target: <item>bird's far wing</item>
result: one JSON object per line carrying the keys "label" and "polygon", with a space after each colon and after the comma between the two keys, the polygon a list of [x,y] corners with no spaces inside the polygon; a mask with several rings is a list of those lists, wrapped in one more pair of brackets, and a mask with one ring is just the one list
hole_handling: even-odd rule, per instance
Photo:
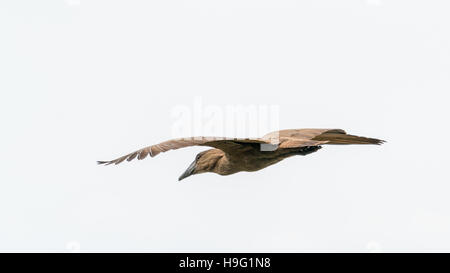
{"label": "bird's far wing", "polygon": [[184,138],[169,140],[161,143],[146,147],[113,160],[107,161],[97,161],[98,164],[106,164],[104,165],[116,164],[116,165],[126,160],[130,161],[136,158],[139,160],[146,158],[149,154],[152,158],[160,153],[181,148],[192,146],[207,146],[215,148],[220,149],[226,153],[231,151],[243,145],[250,144],[252,145],[257,144],[265,144],[269,143],[265,140],[256,138],[252,139],[246,138],[236,138],[214,137],[192,137],[190,138]]}
{"label": "bird's far wing", "polygon": [[385,141],[380,139],[358,136],[347,134],[344,130],[338,129],[291,129],[289,130],[282,130],[277,132],[273,132],[268,134],[263,137],[263,139],[274,139],[278,138],[280,142],[280,148],[284,141],[285,142],[284,146],[288,147],[298,145],[305,146],[301,143],[309,140],[312,141],[322,142],[315,145],[328,144],[376,144],[378,145],[384,143]]}

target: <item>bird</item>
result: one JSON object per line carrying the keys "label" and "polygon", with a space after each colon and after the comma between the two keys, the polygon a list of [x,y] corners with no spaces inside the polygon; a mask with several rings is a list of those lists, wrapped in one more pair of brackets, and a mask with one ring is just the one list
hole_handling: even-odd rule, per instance
{"label": "bird", "polygon": [[190,176],[205,173],[215,173],[221,175],[229,175],[244,171],[249,172],[258,171],[292,156],[299,155],[304,156],[318,151],[324,145],[335,144],[339,145],[358,144],[371,144],[380,145],[384,143],[384,140],[347,134],[343,129],[287,129],[269,133],[260,138],[239,138],[217,137],[207,137],[203,136],[173,139],[143,148],[110,161],[97,161],[98,164],[103,165],[119,164],[125,161],[130,161],[136,158],[142,160],[148,156],[153,157],[161,153],[191,146],[207,146],[213,148],[201,152],[196,155],[195,159],[181,175],[178,179],[180,181]]}

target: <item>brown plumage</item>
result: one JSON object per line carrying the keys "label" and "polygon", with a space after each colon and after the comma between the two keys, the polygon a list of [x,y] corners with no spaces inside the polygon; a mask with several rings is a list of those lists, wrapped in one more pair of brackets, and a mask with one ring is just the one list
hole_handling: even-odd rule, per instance
{"label": "brown plumage", "polygon": [[257,171],[276,163],[288,157],[296,155],[306,155],[315,152],[320,149],[322,144],[383,144],[383,140],[346,134],[345,130],[337,129],[291,129],[289,130],[283,130],[270,133],[260,138],[249,139],[216,137],[195,137],[169,140],[161,143],[144,148],[110,161],[98,161],[98,164],[118,164],[126,160],[130,161],[136,158],[139,160],[146,158],[149,154],[152,158],[160,153],[190,146],[207,146],[215,148],[201,152],[197,155],[194,161],[188,168],[179,178],[179,181],[191,175],[208,172],[213,172],[222,175],[227,175],[236,173],[242,171]]}

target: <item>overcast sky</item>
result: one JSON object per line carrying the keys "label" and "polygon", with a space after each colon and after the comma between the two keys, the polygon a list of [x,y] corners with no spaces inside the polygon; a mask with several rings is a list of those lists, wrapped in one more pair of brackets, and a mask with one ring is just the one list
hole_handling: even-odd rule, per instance
{"label": "overcast sky", "polygon": [[[0,117],[1,121],[0,164],[0,251],[301,251],[450,251],[450,194],[449,160],[450,22],[448,1],[353,0],[335,1],[255,0],[101,1],[97,0],[9,1],[0,2]],[[196,147],[169,152],[154,158],[109,167],[97,166],[95,161],[111,159],[142,147],[172,138],[176,107],[195,108],[196,97],[204,107],[213,106],[220,111],[231,105],[277,106],[279,110],[279,127],[284,128],[341,128],[353,134],[385,139],[389,142],[382,146],[327,146],[318,152],[305,157],[294,157],[255,173],[240,173],[224,177],[213,174],[195,175],[178,183],[177,178],[204,148]]]}

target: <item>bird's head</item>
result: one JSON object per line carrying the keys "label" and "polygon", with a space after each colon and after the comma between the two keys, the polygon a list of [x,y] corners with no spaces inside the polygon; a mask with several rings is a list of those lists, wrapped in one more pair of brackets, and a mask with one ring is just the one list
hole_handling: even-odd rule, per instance
{"label": "bird's head", "polygon": [[180,176],[178,180],[180,181],[185,178],[195,174],[198,174],[208,172],[217,172],[217,164],[224,154],[221,150],[217,149],[209,149],[211,150],[204,151],[197,154],[195,159],[189,166],[184,173]]}

